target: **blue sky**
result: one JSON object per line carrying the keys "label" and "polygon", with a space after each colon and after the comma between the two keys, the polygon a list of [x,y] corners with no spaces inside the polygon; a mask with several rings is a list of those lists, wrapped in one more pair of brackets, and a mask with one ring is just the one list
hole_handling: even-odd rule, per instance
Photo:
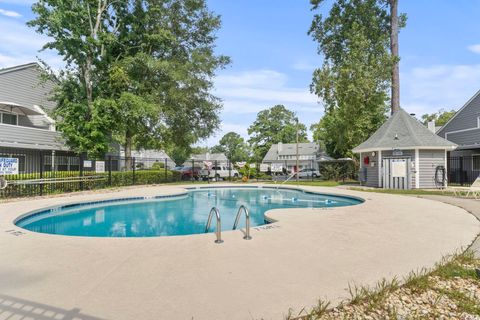
{"label": "blue sky", "polygon": [[[241,0],[207,0],[209,8],[222,16],[223,25],[218,34],[218,52],[230,56],[233,63],[217,75],[215,93],[224,100],[224,108],[220,115],[222,120],[222,129],[201,145],[213,146],[225,132],[234,131],[246,137],[246,131],[259,111],[277,104],[283,104],[296,112],[301,120],[308,125],[318,121],[324,112],[321,101],[309,93],[312,71],[323,62],[316,52],[316,45],[307,34],[313,16],[308,0]],[[426,0],[420,1],[400,0],[400,11],[408,14],[407,27],[400,32],[401,106],[409,112],[420,115],[426,112],[433,112],[441,108],[460,108],[480,87],[480,23],[478,16],[480,9],[480,0]],[[61,66],[61,59],[52,52],[37,53],[46,39],[24,25],[32,16],[30,10],[31,0],[0,0],[0,68],[36,60],[38,55],[54,66]],[[321,10],[328,11],[328,4]]]}

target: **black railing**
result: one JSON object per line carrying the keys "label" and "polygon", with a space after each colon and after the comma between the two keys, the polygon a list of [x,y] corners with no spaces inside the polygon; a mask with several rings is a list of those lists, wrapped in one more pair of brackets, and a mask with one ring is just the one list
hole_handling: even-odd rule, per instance
{"label": "black railing", "polygon": [[480,155],[475,155],[471,156],[463,156],[447,157],[447,163],[448,181],[449,185],[461,185],[463,186],[470,185],[479,177],[480,173]]}

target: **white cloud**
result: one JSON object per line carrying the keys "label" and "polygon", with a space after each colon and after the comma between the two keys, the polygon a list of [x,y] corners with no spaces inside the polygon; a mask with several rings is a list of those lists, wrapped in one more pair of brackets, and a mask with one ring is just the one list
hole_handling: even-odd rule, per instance
{"label": "white cloud", "polygon": [[418,115],[435,112],[442,108],[447,109],[459,109],[467,101],[480,89],[480,64],[475,65],[433,65],[428,67],[414,68],[408,72],[401,74],[401,106],[408,112],[416,113]]}
{"label": "white cloud", "polygon": [[36,33],[34,29],[28,27],[23,23],[21,21],[9,19],[0,19],[0,30],[5,31],[0,33],[0,43],[3,43],[0,47],[0,68],[5,67],[9,67],[15,65],[37,61],[37,56],[48,63],[52,68],[57,69],[63,65],[62,59],[55,52],[50,50],[39,52],[39,51],[47,41],[48,42],[49,38],[45,36]]}
{"label": "white cloud", "polygon": [[301,86],[291,86],[289,83],[289,78],[287,74],[274,70],[261,69],[238,72],[231,72],[222,74],[215,79],[215,87],[214,94],[222,99],[224,107],[221,117],[223,121],[220,129],[215,136],[208,138],[206,142],[209,146],[213,145],[226,133],[230,131],[237,132],[248,140],[247,128],[255,119],[258,112],[278,104],[282,104],[297,114],[300,120],[308,126],[312,123],[318,121],[323,112],[323,108],[318,102],[318,98],[309,92],[308,84]]}
{"label": "white cloud", "polygon": [[468,46],[468,49],[474,53],[480,54],[480,44],[476,44]]}
{"label": "white cloud", "polygon": [[292,69],[299,71],[304,71],[313,72],[316,68],[320,67],[319,66],[309,62],[305,61],[297,61],[292,66],[291,65]]}
{"label": "white cloud", "polygon": [[216,82],[218,86],[223,87],[229,87],[233,86],[240,87],[254,87],[259,86],[267,88],[277,87],[285,85],[287,78],[285,74],[272,70],[261,69],[263,70],[246,71],[234,74],[221,75],[216,78]]}
{"label": "white cloud", "polygon": [[4,15],[4,16],[17,18],[23,16],[17,12],[3,9],[0,8],[0,15]]}

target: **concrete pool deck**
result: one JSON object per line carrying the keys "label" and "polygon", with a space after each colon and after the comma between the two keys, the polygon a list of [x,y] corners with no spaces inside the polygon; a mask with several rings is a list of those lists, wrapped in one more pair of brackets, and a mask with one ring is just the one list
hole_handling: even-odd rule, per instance
{"label": "concrete pool deck", "polygon": [[373,285],[382,278],[403,277],[413,270],[431,267],[443,257],[470,245],[480,231],[480,223],[475,217],[458,207],[432,200],[402,196],[320,187],[300,187],[306,190],[356,196],[367,200],[361,205],[328,209],[281,209],[268,212],[266,215],[278,221],[270,226],[252,228],[252,241],[243,240],[242,230],[223,232],[224,244],[214,244],[215,234],[144,238],[93,238],[52,235],[31,232],[15,226],[12,222],[20,215],[39,208],[68,203],[133,196],[143,196],[180,193],[185,190],[180,186],[157,186],[128,188],[116,191],[100,191],[89,194],[74,194],[57,197],[13,201],[0,204],[0,319],[17,316],[27,316],[37,319],[282,319],[291,307],[296,315],[302,308],[314,306],[319,299],[328,299],[335,303],[349,297],[346,288],[351,284]]}

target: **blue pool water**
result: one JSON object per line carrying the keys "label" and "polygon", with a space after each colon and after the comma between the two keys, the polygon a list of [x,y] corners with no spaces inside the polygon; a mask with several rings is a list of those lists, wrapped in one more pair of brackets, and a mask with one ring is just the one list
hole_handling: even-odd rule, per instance
{"label": "blue pool water", "polygon": [[[206,223],[210,209],[214,206],[219,209],[222,221],[222,230],[231,230],[234,223],[236,213],[240,205],[245,205],[250,212],[252,227],[265,224],[264,213],[270,209],[283,208],[324,208],[354,205],[363,201],[355,198],[320,194],[288,189],[264,188],[249,188],[205,188],[189,190],[187,194],[181,196],[146,199],[140,198],[71,205],[44,210],[25,217],[16,222],[17,226],[36,232],[76,236],[109,237],[145,237],[183,235],[204,233]],[[242,216],[240,227],[244,227],[246,217]],[[215,225],[215,218],[212,222],[212,232]]]}

